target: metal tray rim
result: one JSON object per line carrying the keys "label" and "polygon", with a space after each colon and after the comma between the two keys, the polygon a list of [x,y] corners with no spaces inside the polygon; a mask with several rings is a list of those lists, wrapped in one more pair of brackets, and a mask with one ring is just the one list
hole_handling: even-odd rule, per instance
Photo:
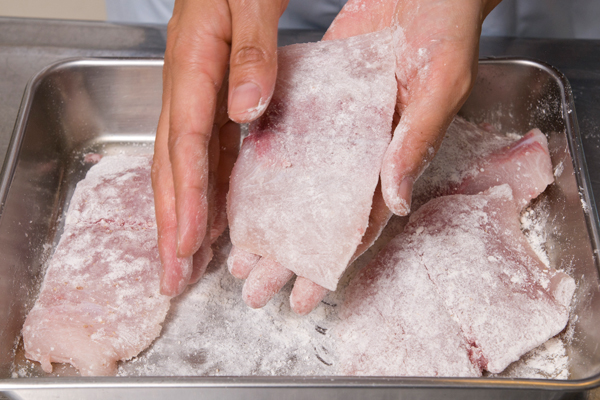
{"label": "metal tray rim", "polygon": [[34,93],[37,88],[44,79],[57,71],[75,66],[96,65],[100,64],[105,66],[116,65],[123,66],[127,65],[134,66],[163,66],[163,58],[92,58],[86,57],[84,58],[71,58],[62,60],[51,64],[41,70],[32,77],[26,85],[18,113],[2,168],[0,171],[0,219],[1,219],[4,206],[13,177],[18,155],[21,145],[32,103]]}
{"label": "metal tray rim", "polygon": [[55,389],[92,388],[103,389],[162,388],[260,388],[264,389],[289,388],[367,388],[404,389],[415,388],[438,389],[476,389],[566,391],[583,391],[593,389],[599,385],[600,377],[597,375],[589,379],[568,381],[535,379],[479,378],[385,377],[259,377],[243,377],[233,376],[211,377],[77,377],[61,378],[59,383],[55,378],[25,378],[0,380],[0,391],[35,389]]}

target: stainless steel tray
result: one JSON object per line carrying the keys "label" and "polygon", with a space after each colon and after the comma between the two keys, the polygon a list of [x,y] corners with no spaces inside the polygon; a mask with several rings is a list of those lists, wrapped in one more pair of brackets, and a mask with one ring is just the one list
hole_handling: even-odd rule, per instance
{"label": "stainless steel tray", "polygon": [[89,152],[109,154],[124,150],[151,153],[160,108],[162,60],[89,59],[62,62],[46,69],[33,78],[26,91],[0,181],[1,214],[0,219],[0,333],[0,390],[7,396],[17,398],[123,398],[127,397],[154,398],[173,396],[180,398],[239,398],[268,397],[319,398],[400,398],[404,396],[423,398],[570,398],[574,394],[600,385],[600,280],[598,272],[598,219],[586,169],[569,85],[563,75],[548,65],[521,59],[482,60],[474,91],[460,113],[474,122],[489,122],[505,131],[524,132],[537,126],[548,135],[554,166],[562,165],[563,171],[548,192],[550,214],[546,249],[553,265],[567,267],[578,283],[571,327],[573,337],[568,346],[570,379],[565,381],[492,378],[467,379],[437,378],[277,377],[196,377],[92,378],[70,377],[10,378],[21,327],[37,293],[43,264],[59,236],[63,212],[76,184],[88,170],[83,156]]}

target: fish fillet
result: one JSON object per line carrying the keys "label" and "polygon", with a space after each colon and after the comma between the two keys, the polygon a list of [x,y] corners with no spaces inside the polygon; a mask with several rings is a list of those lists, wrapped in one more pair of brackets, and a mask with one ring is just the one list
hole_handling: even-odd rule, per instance
{"label": "fish fillet", "polygon": [[23,329],[23,338],[27,357],[41,363],[45,372],[52,372],[52,362],[69,363],[76,367],[82,375],[115,375],[117,361],[129,359],[148,347],[159,334],[170,304],[170,298],[159,293],[161,267],[157,248],[156,229],[150,175],[151,157],[104,157],[99,163],[91,168],[85,179],[78,183],[66,216],[64,232],[48,266],[39,297],[26,319]]}
{"label": "fish fillet", "polygon": [[488,125],[486,130],[457,116],[448,129],[443,142],[436,156],[422,175],[415,183],[412,205],[413,211],[433,198],[451,194],[476,194],[492,187],[505,183],[510,185],[518,207],[522,208],[541,193],[554,179],[547,139],[539,129],[533,129],[522,137],[502,134]]}
{"label": "fish fillet", "polygon": [[[386,248],[353,282],[348,301],[342,312],[342,328],[344,367],[347,372],[360,371],[375,375],[389,372],[381,367],[382,357],[389,359],[388,363],[397,366],[390,374],[412,375],[415,369],[429,375],[462,376],[473,371],[455,360],[464,360],[465,353],[475,369],[498,373],[528,351],[540,345],[563,329],[568,321],[570,303],[575,287],[575,281],[565,274],[545,266],[536,255],[520,229],[518,211],[509,185],[503,184],[476,195],[450,195],[431,200],[412,215],[404,231],[390,242]],[[382,327],[374,325],[371,321],[383,321]],[[446,336],[437,333],[446,330]]]}
{"label": "fish fillet", "polygon": [[365,233],[383,156],[391,136],[391,127],[396,98],[395,61],[390,31],[386,31],[339,40],[288,46],[278,50],[279,67],[276,88],[270,104],[264,115],[250,127],[250,134],[244,141],[231,178],[228,205],[231,241],[236,248],[276,261],[293,272],[331,290],[335,290],[340,276],[345,269]]}

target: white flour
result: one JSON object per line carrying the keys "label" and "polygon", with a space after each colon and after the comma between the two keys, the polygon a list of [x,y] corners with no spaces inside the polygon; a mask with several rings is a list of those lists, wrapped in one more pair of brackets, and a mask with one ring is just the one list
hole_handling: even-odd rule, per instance
{"label": "white flour", "polygon": [[[242,282],[230,276],[225,264],[230,245],[226,235],[219,240],[218,250],[206,276],[174,302],[161,335],[150,348],[133,360],[120,364],[119,376],[216,376],[220,375],[309,376],[338,375],[335,338],[331,334],[331,329],[336,326],[338,305],[343,301],[345,285],[353,274],[368,263],[374,256],[405,224],[405,219],[394,217],[376,244],[352,266],[341,283],[339,293],[331,293],[318,308],[306,317],[297,316],[289,309],[289,295],[292,287],[289,283],[264,309],[254,310],[246,306],[241,299]],[[569,376],[565,342],[570,339],[563,333],[530,352],[495,377],[565,379]],[[523,213],[522,225],[536,252],[543,254],[543,228],[546,222],[547,212],[543,204]]]}

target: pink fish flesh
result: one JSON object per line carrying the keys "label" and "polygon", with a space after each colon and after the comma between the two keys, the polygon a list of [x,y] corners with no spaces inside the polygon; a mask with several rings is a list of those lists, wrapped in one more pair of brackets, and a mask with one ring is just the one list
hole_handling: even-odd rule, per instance
{"label": "pink fish flesh", "polygon": [[[370,266],[361,272],[352,284],[342,315],[343,362],[345,370],[350,373],[359,370],[367,374],[382,374],[382,356],[395,367],[396,374],[412,375],[416,369],[430,375],[462,376],[473,371],[456,360],[464,360],[465,353],[475,369],[498,373],[526,352],[540,345],[563,329],[568,321],[570,301],[575,288],[575,281],[565,274],[545,266],[536,255],[520,229],[519,217],[510,186],[501,185],[476,195],[455,195],[440,197],[430,201],[413,214],[403,233],[394,238]],[[373,320],[384,321],[383,327],[373,324]],[[446,329],[446,336],[436,334]]]}
{"label": "pink fish flesh", "polygon": [[339,40],[288,46],[278,52],[279,71],[274,95],[264,115],[250,127],[250,135],[245,139],[231,177],[228,207],[231,240],[236,248],[276,261],[293,272],[331,290],[335,290],[337,283],[365,233],[384,152],[390,140],[392,119],[396,100],[395,61],[390,31],[386,31]]}
{"label": "pink fish flesh", "polygon": [[23,337],[27,357],[41,363],[45,372],[52,372],[52,362],[69,363],[76,367],[82,375],[115,375],[117,361],[129,359],[148,347],[159,334],[170,304],[170,298],[159,293],[161,267],[158,253],[150,177],[151,157],[106,157],[91,169],[86,178],[79,183],[73,195],[60,241],[49,263],[39,297],[26,319],[23,329]]}
{"label": "pink fish flesh", "polygon": [[413,210],[435,197],[452,194],[476,194],[492,187],[505,183],[510,185],[518,207],[522,208],[544,191],[546,187],[554,181],[552,166],[546,136],[538,129],[533,129],[522,137],[508,136],[489,128],[483,129],[457,116],[448,130],[438,153],[428,168],[416,182],[413,195]]}

